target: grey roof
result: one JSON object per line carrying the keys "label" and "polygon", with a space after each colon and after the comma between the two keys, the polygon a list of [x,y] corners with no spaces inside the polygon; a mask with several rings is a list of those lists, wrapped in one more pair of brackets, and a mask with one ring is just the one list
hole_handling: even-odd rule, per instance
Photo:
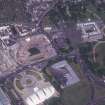
{"label": "grey roof", "polygon": [[4,105],[1,103],[0,101],[0,105]]}
{"label": "grey roof", "polygon": [[5,94],[1,88],[0,89],[0,105],[10,105],[9,99],[8,98]]}

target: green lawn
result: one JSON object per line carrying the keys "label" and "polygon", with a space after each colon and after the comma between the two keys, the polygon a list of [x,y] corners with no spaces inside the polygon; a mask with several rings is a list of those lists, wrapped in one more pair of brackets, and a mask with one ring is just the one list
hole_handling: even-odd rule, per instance
{"label": "green lawn", "polygon": [[[96,47],[96,50],[94,55],[96,56],[94,58],[93,55],[93,49],[96,43],[95,44],[91,46],[91,49],[87,43],[87,46],[84,47],[84,46],[80,48],[80,52],[83,57],[83,58],[92,71],[97,77],[101,77],[102,78],[104,74],[105,76],[105,44],[104,43],[100,44]],[[93,59],[96,58],[96,60]]]}
{"label": "green lawn", "polygon": [[65,89],[64,90],[62,96],[62,100],[65,104],[66,105],[83,105],[87,104],[90,99],[90,93],[91,95],[90,90],[90,88],[88,84],[84,82],[79,82],[81,83],[78,83]]}
{"label": "green lawn", "polygon": [[94,71],[96,75],[101,77],[102,78],[105,74],[105,43],[101,43],[98,45],[97,46],[95,50],[95,56],[96,62],[95,60],[93,66],[94,70]]}
{"label": "green lawn", "polygon": [[78,84],[71,85],[71,86],[64,89],[62,96],[62,101],[63,101],[65,105],[83,105],[87,104],[90,99],[91,92],[89,84],[82,71],[81,70],[80,65],[78,64],[71,63],[72,67],[74,68],[74,72],[77,74],[80,79],[80,82],[76,83]]}
{"label": "green lawn", "polygon": [[103,66],[105,65],[105,43],[103,43],[99,44],[96,48],[96,56],[97,54],[96,58],[96,62]]}
{"label": "green lawn", "polygon": [[95,96],[96,98],[101,97],[105,97],[105,88],[97,85],[93,85],[95,86]]}

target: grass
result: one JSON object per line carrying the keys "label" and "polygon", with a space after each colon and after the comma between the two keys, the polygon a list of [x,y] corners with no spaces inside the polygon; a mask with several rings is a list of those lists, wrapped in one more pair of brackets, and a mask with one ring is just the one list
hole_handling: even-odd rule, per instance
{"label": "grass", "polygon": [[[71,63],[72,66],[75,71],[76,75],[77,74],[81,81],[80,82],[76,84],[66,88],[63,93],[62,97],[65,104],[66,105],[86,105],[90,99],[91,92],[90,90],[89,83],[85,77],[84,76],[83,72],[82,72],[79,64]],[[95,97],[93,98],[97,98],[96,99],[101,97],[105,97],[105,88],[97,85],[96,84],[92,84],[94,85],[95,93]],[[98,102],[98,105],[105,105],[105,103],[101,103],[99,104]]]}
{"label": "grass", "polygon": [[104,75],[105,77],[105,43],[100,43],[100,44],[96,46],[95,51],[95,59],[92,64],[92,67],[95,74],[99,77],[103,78]]}
{"label": "grass", "polygon": [[[102,97],[105,97],[105,88],[97,85],[93,85],[95,86],[95,99],[98,99]],[[105,100],[102,100],[98,102],[97,103],[96,105],[105,105]]]}
{"label": "grass", "polygon": [[84,105],[88,103],[89,100],[90,102],[90,99],[91,91],[89,83],[85,77],[83,73],[79,64],[76,64],[72,62],[68,62],[72,67],[75,73],[76,73],[80,80],[81,81],[75,84],[65,88],[61,94],[62,103],[65,105]]}
{"label": "grass", "polygon": [[94,45],[93,44],[90,48],[89,46],[91,45],[86,44],[88,45],[80,48],[80,52],[83,58],[91,70],[97,77],[101,77],[102,78],[105,74],[105,65],[104,67],[105,63],[105,54],[104,56],[105,50],[105,45],[101,44],[101,47],[100,45],[97,49],[96,47],[96,54],[95,52],[96,60],[95,62],[93,55],[93,50],[92,52],[93,48]]}
{"label": "grass", "polygon": [[80,65],[78,64],[71,63],[72,67],[73,67],[74,71],[78,76],[80,78],[80,82],[78,82],[78,83],[64,89],[64,90],[62,94],[62,101],[63,101],[65,105],[83,105],[87,104],[90,99],[90,97],[91,93],[89,84],[87,80],[84,76],[84,75],[81,70]]}
{"label": "grass", "polygon": [[99,44],[96,48],[96,56],[97,54],[96,58],[96,62],[103,66],[105,65],[105,43],[103,43]]}
{"label": "grass", "polygon": [[97,85],[93,85],[95,86],[95,96],[96,98],[101,97],[105,97],[105,88]]}
{"label": "grass", "polygon": [[89,100],[90,93],[89,89],[90,91],[89,86],[87,83],[81,82],[77,84],[76,84],[73,86],[66,88],[63,92],[63,96],[62,94],[63,101],[65,104],[66,105],[83,105],[87,104]]}

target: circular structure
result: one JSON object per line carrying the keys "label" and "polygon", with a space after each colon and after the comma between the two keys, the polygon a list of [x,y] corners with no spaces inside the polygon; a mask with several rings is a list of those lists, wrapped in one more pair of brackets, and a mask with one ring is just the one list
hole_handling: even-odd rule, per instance
{"label": "circular structure", "polygon": [[56,91],[54,87],[48,82],[45,81],[42,74],[33,70],[28,70],[24,71],[18,74],[16,77],[13,82],[14,84],[14,86],[17,92],[21,95],[24,100],[24,103],[25,101],[26,105],[30,105],[30,102],[33,105],[38,105],[42,103],[46,100],[50,98],[51,97],[56,96]]}
{"label": "circular structure", "polygon": [[38,84],[37,80],[41,80],[42,78],[42,77],[38,72],[31,70],[29,71],[25,71],[20,74],[18,74],[16,78],[14,80],[14,85],[16,90],[20,93],[24,94],[24,91],[27,91],[29,88],[37,86]]}

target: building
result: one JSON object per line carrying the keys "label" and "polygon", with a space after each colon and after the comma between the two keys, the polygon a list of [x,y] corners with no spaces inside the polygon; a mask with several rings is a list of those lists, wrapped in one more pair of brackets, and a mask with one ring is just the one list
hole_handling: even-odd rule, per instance
{"label": "building", "polygon": [[16,39],[18,36],[17,31],[15,29],[14,25],[9,25],[11,26],[8,25],[0,27],[0,39],[7,47],[10,46],[14,45],[16,43]]}
{"label": "building", "polygon": [[0,63],[0,76],[3,76],[3,74],[7,73],[7,74],[12,72],[12,70],[16,69],[17,65],[17,64],[13,58],[10,54],[9,50],[8,49],[4,50],[5,49],[0,48],[0,60],[1,58]]}
{"label": "building", "polygon": [[80,3],[86,2],[86,0],[63,0],[64,4],[66,2],[72,3],[72,5],[76,5]]}
{"label": "building", "polygon": [[103,38],[103,35],[96,22],[88,22],[86,23],[78,23],[77,26],[78,29],[81,30],[82,34],[81,39],[84,41],[82,42],[87,42],[98,41],[98,40]]}
{"label": "building", "polygon": [[54,87],[47,81],[46,82],[42,74],[36,71],[31,69],[32,70],[28,69],[30,70],[26,70],[18,74],[14,80],[14,82],[13,83],[16,90],[21,96],[26,104],[27,105],[42,105],[42,103],[46,100],[50,99],[52,97],[56,97],[57,95],[57,93]]}
{"label": "building", "polygon": [[68,63],[68,62],[64,60],[62,61],[61,61],[57,63],[52,65],[50,69],[50,71],[57,81],[61,84],[61,88],[64,88],[79,82],[80,80],[72,68]]}
{"label": "building", "polygon": [[52,27],[50,26],[46,27],[48,26],[44,27],[44,31],[48,33],[50,33],[52,29]]}
{"label": "building", "polygon": [[26,37],[20,40],[19,45],[18,51],[17,52],[17,56],[16,54],[17,58],[17,62],[20,64],[27,64],[41,62],[41,61],[49,59],[56,56],[57,55],[54,48],[52,46],[49,40],[45,35],[41,34],[39,35],[37,35]]}
{"label": "building", "polygon": [[0,63],[0,75],[3,76],[2,74],[7,73],[7,72],[10,73],[11,71],[11,70],[15,69],[15,68],[17,65],[13,58],[14,57],[11,57],[10,53],[10,49],[9,48],[15,44],[16,44],[16,39],[17,35],[16,37],[17,33],[15,31],[14,26],[10,25],[12,26],[7,25],[5,26],[0,27],[0,60],[1,58]]}
{"label": "building", "polygon": [[[18,28],[18,25],[14,26],[6,26],[0,27],[0,60],[0,76],[5,76],[5,74],[9,74],[15,71],[19,64],[24,65],[42,62],[42,61],[47,60],[51,58],[56,56],[57,55],[55,50],[52,46],[49,40],[46,36],[47,35],[41,34],[32,34],[28,32],[30,32],[28,28],[29,27],[23,27],[23,30],[21,24]],[[14,43],[10,42],[14,40]],[[18,36],[15,35],[17,35],[18,33]],[[17,31],[17,34],[16,33]]]}
{"label": "building", "polygon": [[0,89],[0,105],[11,105],[10,102],[9,98],[7,97],[1,88]]}

